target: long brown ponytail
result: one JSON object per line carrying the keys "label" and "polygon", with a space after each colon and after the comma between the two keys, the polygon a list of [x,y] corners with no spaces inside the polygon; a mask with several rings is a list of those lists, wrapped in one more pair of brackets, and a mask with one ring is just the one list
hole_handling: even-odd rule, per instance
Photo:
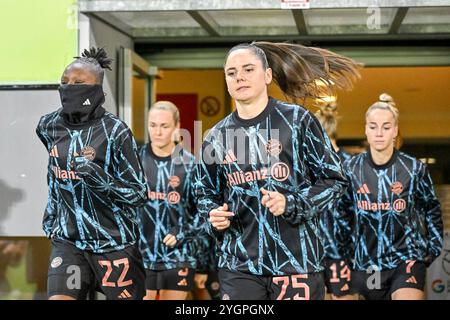
{"label": "long brown ponytail", "polygon": [[[297,44],[264,42],[260,41],[250,44],[263,50],[267,58],[268,64],[272,70],[274,80],[285,94],[294,101],[298,99],[320,99],[326,96],[334,95],[334,88],[347,89],[351,89],[354,81],[360,77],[359,70],[362,65],[351,59],[324,49],[312,47],[307,47]],[[325,86],[318,85],[318,81],[322,82]]]}

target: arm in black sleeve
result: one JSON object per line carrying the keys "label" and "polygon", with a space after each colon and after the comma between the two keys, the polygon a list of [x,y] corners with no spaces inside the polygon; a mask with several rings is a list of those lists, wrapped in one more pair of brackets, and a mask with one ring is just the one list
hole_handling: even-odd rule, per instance
{"label": "arm in black sleeve", "polygon": [[48,198],[46,207],[44,212],[43,221],[43,229],[45,234],[47,238],[50,238],[54,223],[56,218],[57,206],[57,199],[55,189],[56,188],[55,183],[55,179],[53,175],[49,165],[47,174],[48,194]]}
{"label": "arm in black sleeve", "polygon": [[196,167],[194,158],[189,165],[186,171],[186,175],[185,179],[187,184],[186,188],[184,191],[185,210],[184,214],[185,214],[184,224],[176,226],[171,229],[169,233],[176,235],[177,241],[181,241],[185,239],[192,239],[196,237],[199,231],[200,218],[198,213],[194,191],[194,179]]}
{"label": "arm in black sleeve", "polygon": [[315,216],[320,212],[330,210],[344,191],[347,185],[347,181],[344,174],[340,160],[338,156],[333,149],[329,140],[317,119],[309,113],[300,124],[299,133],[299,140],[302,144],[301,149],[301,155],[297,156],[303,156],[310,173],[312,183],[309,187],[294,193],[286,194],[286,209],[282,217],[292,224],[298,224],[305,220]]}
{"label": "arm in black sleeve", "polygon": [[82,157],[75,158],[75,165],[77,173],[83,178],[85,184],[95,192],[99,192],[104,193],[115,202],[124,205],[137,207],[145,204],[148,198],[147,184],[144,172],[138,159],[136,144],[131,132],[128,128],[124,128],[115,139],[113,158],[113,174],[107,172],[97,164]]}
{"label": "arm in black sleeve", "polygon": [[[55,177],[53,176],[50,163],[49,162],[47,169],[48,170],[47,175],[48,194],[47,203],[46,207],[44,211],[43,222],[43,229],[45,234],[48,239],[51,235],[56,216],[57,202],[55,187],[56,189],[55,181]],[[45,128],[45,117],[41,117],[36,129],[36,133],[40,140],[46,148],[47,152],[51,150],[52,140],[48,134]]]}
{"label": "arm in black sleeve", "polygon": [[223,195],[223,184],[221,180],[221,169],[220,160],[216,150],[214,150],[213,143],[205,141],[202,147],[199,163],[197,167],[195,181],[195,194],[197,203],[197,207],[200,217],[199,223],[203,226],[208,234],[215,237],[221,234],[222,232],[216,230],[209,221],[209,215],[210,211],[221,206],[224,202]]}
{"label": "arm in black sleeve", "polygon": [[[354,237],[355,211],[356,210],[354,197],[353,196],[353,191],[351,181],[349,176],[348,178],[349,184],[345,192],[342,197],[338,202],[337,209],[333,211],[334,218],[337,225],[334,236],[336,240],[336,246],[339,253],[343,258],[349,260],[353,258],[354,254]],[[347,162],[344,166],[344,170],[346,171],[347,166]]]}
{"label": "arm in black sleeve", "polygon": [[435,193],[431,177],[429,172],[425,164],[420,163],[420,166],[418,176],[418,180],[417,199],[420,210],[424,215],[428,241],[426,263],[431,264],[441,253],[443,246],[443,223],[441,207]]}

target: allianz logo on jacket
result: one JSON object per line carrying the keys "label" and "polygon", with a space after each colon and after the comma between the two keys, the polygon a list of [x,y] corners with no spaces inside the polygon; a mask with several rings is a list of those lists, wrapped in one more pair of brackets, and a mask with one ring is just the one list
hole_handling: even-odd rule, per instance
{"label": "allianz logo on jacket", "polygon": [[[390,202],[372,202],[369,200],[358,200],[357,205],[358,209],[361,209],[367,211],[378,211],[382,210],[387,211],[393,210],[399,213],[404,211],[406,207],[406,201],[403,199],[396,199],[392,204],[392,206]],[[391,187],[391,191],[398,196],[403,189],[401,182],[394,182]],[[367,195],[371,193],[366,183],[365,183],[355,192],[358,194],[362,194]]]}
{"label": "allianz logo on jacket", "polygon": [[231,188],[231,186],[238,185],[259,180],[265,180],[270,177],[280,182],[284,181],[289,178],[290,173],[290,169],[288,165],[282,162],[278,162],[267,168],[262,168],[257,170],[249,171],[237,171],[227,174],[228,180],[228,184]]}
{"label": "allianz logo on jacket", "polygon": [[172,191],[167,194],[163,192],[149,191],[148,193],[148,197],[151,201],[160,200],[166,200],[170,203],[168,204],[176,204],[180,202],[181,198],[180,194],[178,192],[174,191]]}

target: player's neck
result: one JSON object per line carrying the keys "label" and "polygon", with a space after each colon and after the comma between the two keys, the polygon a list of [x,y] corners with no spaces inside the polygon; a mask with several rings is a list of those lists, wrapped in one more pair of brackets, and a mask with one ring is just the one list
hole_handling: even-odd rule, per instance
{"label": "player's neck", "polygon": [[268,104],[269,98],[267,94],[263,94],[252,101],[242,101],[236,100],[236,106],[239,117],[243,119],[252,119],[261,114]]}
{"label": "player's neck", "polygon": [[158,147],[152,144],[151,145],[152,150],[155,155],[159,157],[166,157],[171,155],[172,154],[175,147],[175,143],[171,143],[163,147]]}
{"label": "player's neck", "polygon": [[372,160],[376,165],[383,165],[387,163],[392,157],[394,152],[394,147],[389,147],[391,148],[387,148],[384,150],[380,150],[380,151],[373,149],[375,148],[370,148],[370,152]]}

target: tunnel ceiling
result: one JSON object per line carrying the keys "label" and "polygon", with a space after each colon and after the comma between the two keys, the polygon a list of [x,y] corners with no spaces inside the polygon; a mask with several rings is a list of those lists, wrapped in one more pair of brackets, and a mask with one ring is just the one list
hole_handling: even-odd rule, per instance
{"label": "tunnel ceiling", "polygon": [[310,0],[310,9],[281,9],[281,3],[290,0],[248,0],[244,1],[230,0],[209,0],[199,1],[177,0],[164,1],[156,0],[130,0],[126,1],[108,0],[79,0],[79,9],[81,13],[97,18],[134,39],[136,43],[213,43],[256,40],[341,41],[359,41],[450,39],[450,1],[435,0],[423,1],[406,0],[378,1],[342,0],[338,1]]}

